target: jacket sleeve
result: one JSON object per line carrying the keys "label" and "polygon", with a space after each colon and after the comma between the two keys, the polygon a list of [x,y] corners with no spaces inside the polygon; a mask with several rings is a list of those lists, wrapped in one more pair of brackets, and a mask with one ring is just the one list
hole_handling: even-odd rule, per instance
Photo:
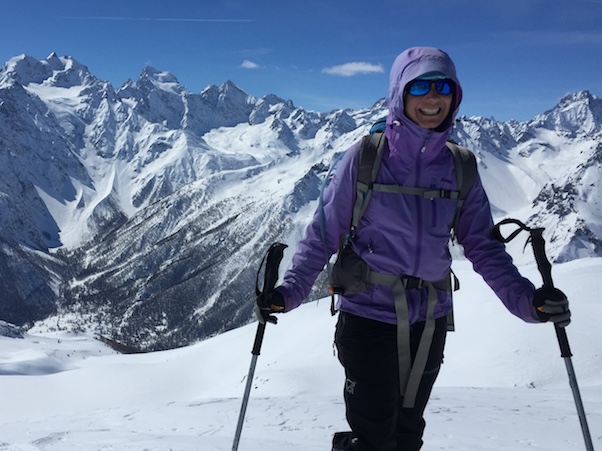
{"label": "jacket sleeve", "polygon": [[471,262],[475,271],[481,275],[511,313],[528,322],[539,322],[534,316],[532,305],[535,287],[529,280],[521,276],[510,255],[506,252],[505,245],[493,238],[491,232],[494,226],[489,202],[479,176],[475,182],[465,201],[460,213],[457,234],[458,243],[463,246],[465,255]]}
{"label": "jacket sleeve", "polygon": [[[285,311],[289,311],[297,307],[307,298],[316,279],[326,264],[329,258],[338,250],[339,242],[341,235],[347,232],[350,226],[355,195],[355,190],[357,175],[357,166],[359,154],[359,142],[348,149],[338,164],[332,179],[324,192],[323,207],[323,220],[319,206],[314,214],[313,219],[306,228],[304,237],[298,244],[292,259],[292,267],[285,273],[283,283],[276,289],[285,297]],[[323,224],[327,246],[325,246],[322,236],[321,224]]]}

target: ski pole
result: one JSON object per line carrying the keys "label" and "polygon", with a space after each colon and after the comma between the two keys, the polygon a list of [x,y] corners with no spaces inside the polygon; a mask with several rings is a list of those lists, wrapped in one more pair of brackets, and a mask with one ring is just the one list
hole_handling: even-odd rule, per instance
{"label": "ski pole", "polygon": [[240,411],[234,440],[232,448],[232,451],[237,451],[240,440],[242,429],[247,408],[256,366],[262,343],[266,325],[260,322],[257,329],[254,343],[252,351],[252,359],[247,377],[245,390]]}
{"label": "ski pole", "polygon": [[[264,321],[259,321],[252,350],[252,359],[247,377],[246,384],[234,439],[232,447],[232,451],[237,451],[239,444],[249,399],[256,366],[263,340],[267,322],[277,324],[277,318],[266,312],[261,312],[263,316]],[[255,292],[256,296],[256,302],[264,298],[269,292],[273,291],[275,285],[278,279],[278,270],[280,262],[283,256],[283,252],[287,245],[279,243],[274,243],[268,250],[263,259],[257,272]],[[265,262],[265,267],[263,291],[259,289],[258,283],[259,279],[259,274]]]}
{"label": "ski pole", "polygon": [[[529,232],[530,236],[527,242],[530,241],[534,254],[536,263],[543,280],[543,286],[550,289],[554,288],[551,272],[552,267],[545,251],[545,240],[543,236],[544,228],[530,228],[520,221],[515,219],[505,219],[495,226],[493,232],[494,236],[501,241],[507,243],[517,236],[523,230]],[[559,344],[561,355],[565,363],[568,375],[570,387],[571,387],[587,451],[594,451],[593,445],[582,400],[580,393],[574,368],[571,359],[572,355],[565,327],[561,327],[554,323],[555,330]],[[505,224],[516,224],[519,228],[510,234],[508,238],[504,238],[500,231],[500,226]]]}

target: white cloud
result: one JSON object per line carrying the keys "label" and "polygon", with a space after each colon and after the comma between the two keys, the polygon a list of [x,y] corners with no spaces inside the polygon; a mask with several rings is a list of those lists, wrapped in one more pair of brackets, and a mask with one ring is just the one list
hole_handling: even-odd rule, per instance
{"label": "white cloud", "polygon": [[352,62],[325,68],[321,72],[331,75],[343,76],[347,77],[354,76],[360,74],[380,73],[384,72],[384,67],[380,64],[375,64],[364,62]]}
{"label": "white cloud", "polygon": [[249,60],[245,60],[241,65],[242,68],[249,69],[255,69],[259,68],[259,65]]}

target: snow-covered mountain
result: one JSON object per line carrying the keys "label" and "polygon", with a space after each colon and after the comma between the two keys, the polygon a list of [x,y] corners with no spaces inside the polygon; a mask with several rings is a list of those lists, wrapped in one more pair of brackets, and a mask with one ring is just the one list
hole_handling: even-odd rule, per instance
{"label": "snow-covered mountain", "polygon": [[[201,93],[189,93],[172,74],[146,66],[137,81],[127,81],[119,90],[93,76],[86,67],[70,57],[51,55],[43,61],[22,55],[7,61],[0,74],[0,318],[22,325],[58,313],[52,319],[63,327],[97,328],[99,332],[148,350],[179,346],[242,325],[251,318],[255,272],[269,243],[280,240],[294,246],[316,207],[321,180],[333,158],[366,133],[373,121],[387,112],[383,100],[364,110],[338,110],[327,113],[310,112],[272,94],[259,99],[247,94],[231,82],[205,88]],[[602,154],[602,101],[585,91],[565,96],[557,106],[528,122],[501,122],[484,118],[459,118],[454,138],[477,153],[484,183],[493,204],[496,217],[513,216],[546,227],[550,256],[559,261],[602,255],[602,212],[599,207]],[[78,320],[65,324],[66,313],[77,313]],[[317,283],[316,297],[325,292]]]}

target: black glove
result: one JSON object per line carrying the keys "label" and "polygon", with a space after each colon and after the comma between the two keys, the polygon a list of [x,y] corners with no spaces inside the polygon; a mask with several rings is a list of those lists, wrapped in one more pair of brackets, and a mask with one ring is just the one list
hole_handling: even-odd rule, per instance
{"label": "black glove", "polygon": [[283,295],[277,291],[274,290],[266,294],[263,294],[257,297],[254,313],[258,321],[264,325],[266,321],[276,324],[276,318],[269,315],[272,313],[279,313],[284,311],[285,307],[285,301]]}
{"label": "black glove", "polygon": [[565,294],[560,289],[545,287],[543,287],[536,290],[533,301],[533,305],[536,316],[540,321],[545,322],[550,321],[561,328],[567,326],[570,322],[571,313],[569,309],[569,303]]}

